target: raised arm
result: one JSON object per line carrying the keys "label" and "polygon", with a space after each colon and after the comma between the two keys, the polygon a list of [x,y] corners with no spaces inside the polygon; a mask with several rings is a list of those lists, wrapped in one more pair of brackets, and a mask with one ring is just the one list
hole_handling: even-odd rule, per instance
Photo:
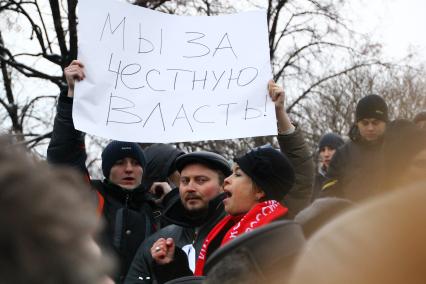
{"label": "raised arm", "polygon": [[75,80],[79,81],[84,79],[84,67],[82,63],[76,60],[74,60],[69,66],[64,69],[64,74],[68,84],[68,88],[61,91],[58,101],[57,112],[54,123],[52,137],[47,150],[47,159],[50,164],[59,164],[71,166],[77,169],[88,176],[87,170],[85,164],[87,156],[86,154],[84,138],[85,134],[75,129],[72,119],[72,109],[74,92]]}
{"label": "raised arm", "polygon": [[312,186],[314,174],[314,165],[309,148],[300,129],[291,123],[290,119],[285,109],[285,94],[283,88],[271,80],[268,84],[269,95],[274,103],[275,107],[278,129],[278,136],[277,136],[281,151],[289,158],[294,168],[296,176],[295,184],[285,198],[284,201],[289,209],[288,217],[292,218],[300,211],[308,205],[312,192]]}
{"label": "raised arm", "polygon": [[268,91],[271,98],[275,105],[276,116],[278,128],[278,133],[281,134],[291,133],[294,131],[295,127],[291,122],[289,117],[285,109],[285,103],[284,105],[285,98],[285,94],[283,88],[277,84],[271,79],[268,83]]}

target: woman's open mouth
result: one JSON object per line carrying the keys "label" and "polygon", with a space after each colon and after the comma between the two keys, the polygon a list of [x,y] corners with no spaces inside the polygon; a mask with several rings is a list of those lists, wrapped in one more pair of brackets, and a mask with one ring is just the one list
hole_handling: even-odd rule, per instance
{"label": "woman's open mouth", "polygon": [[224,191],[224,196],[225,196],[223,200],[223,202],[224,202],[230,199],[232,196],[231,192],[227,191]]}

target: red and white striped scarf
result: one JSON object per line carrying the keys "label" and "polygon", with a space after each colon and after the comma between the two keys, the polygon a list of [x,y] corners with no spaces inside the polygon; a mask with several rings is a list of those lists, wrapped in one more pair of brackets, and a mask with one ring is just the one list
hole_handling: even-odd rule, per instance
{"label": "red and white striped scarf", "polygon": [[204,263],[205,265],[207,251],[212,240],[216,238],[224,230],[230,222],[237,223],[229,229],[225,235],[221,243],[221,246],[234,239],[241,234],[248,232],[271,222],[284,215],[288,212],[288,209],[275,200],[270,200],[256,204],[249,212],[244,215],[234,216],[228,215],[221,220],[210,232],[204,241],[199,255],[197,260],[194,275],[203,276]]}

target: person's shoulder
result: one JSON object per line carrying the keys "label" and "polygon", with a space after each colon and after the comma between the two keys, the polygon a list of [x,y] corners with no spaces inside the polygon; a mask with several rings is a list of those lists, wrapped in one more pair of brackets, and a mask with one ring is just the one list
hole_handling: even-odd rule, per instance
{"label": "person's shoulder", "polygon": [[359,145],[355,142],[350,140],[346,142],[336,150],[336,154],[334,155],[340,155],[344,156],[348,155],[354,151],[355,149],[359,148]]}
{"label": "person's shoulder", "polygon": [[99,179],[90,179],[90,184],[92,189],[98,192],[103,195],[105,194],[105,187],[104,181],[103,181]]}

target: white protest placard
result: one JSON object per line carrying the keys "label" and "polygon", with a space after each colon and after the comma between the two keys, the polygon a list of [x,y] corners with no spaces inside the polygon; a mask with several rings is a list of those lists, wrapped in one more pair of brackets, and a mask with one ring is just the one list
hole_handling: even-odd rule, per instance
{"label": "white protest placard", "polygon": [[79,59],[84,64],[86,79],[76,84],[73,111],[73,121],[77,129],[102,137],[125,141],[142,142],[173,142],[211,140],[271,135],[277,134],[274,106],[267,93],[267,83],[272,77],[269,55],[267,23],[265,10],[211,17],[203,16],[178,16],[158,12],[132,5],[109,0],[80,0],[78,8],[79,22]]}

